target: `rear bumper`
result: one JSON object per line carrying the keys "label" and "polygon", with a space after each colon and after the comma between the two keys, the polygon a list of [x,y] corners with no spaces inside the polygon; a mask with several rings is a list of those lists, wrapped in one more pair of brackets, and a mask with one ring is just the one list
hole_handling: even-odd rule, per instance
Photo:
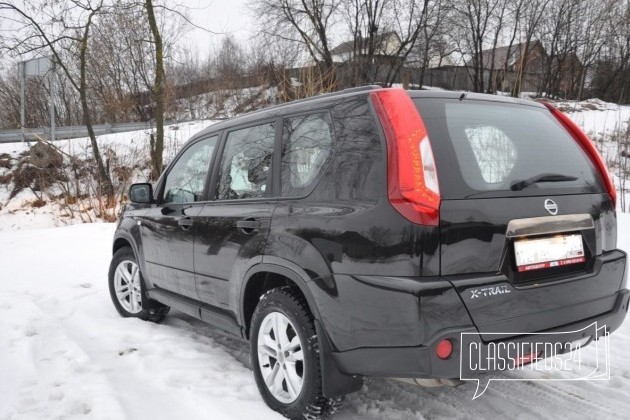
{"label": "rear bumper", "polygon": [[[468,341],[474,339],[481,348],[491,342],[517,343],[531,341],[532,333],[547,333],[541,341],[556,343],[582,338],[580,332],[573,335],[565,333],[580,330],[596,322],[603,331],[612,332],[622,323],[628,309],[630,294],[626,288],[626,254],[620,251],[613,251],[599,257],[592,273],[538,287],[517,288],[498,276],[452,280],[439,277],[423,278],[336,275],[330,278],[311,281],[308,285],[317,303],[321,325],[331,344],[330,355],[342,373],[351,375],[391,377],[444,378],[460,377],[459,351],[463,332]],[[479,287],[485,285],[507,284],[511,289],[510,294],[493,297],[485,301],[485,308],[475,301],[471,305],[466,296],[471,287]],[[452,339],[456,352],[447,360],[440,360],[435,354],[435,345],[444,338]],[[529,311],[516,303],[532,303]],[[488,313],[496,314],[496,321]]]}
{"label": "rear bumper", "polygon": [[[367,348],[333,353],[332,355],[341,371],[347,374],[367,376],[386,377],[447,378],[460,378],[460,348],[462,333],[469,333],[468,337],[476,337],[474,341],[482,352],[489,342],[483,341],[475,328],[446,330],[425,346],[413,347]],[[599,339],[604,332],[609,333],[617,329],[623,321],[627,313],[630,297],[629,291],[625,289],[616,293],[616,302],[612,310],[604,314],[541,332],[559,334],[546,334],[536,337],[536,342],[549,343],[565,343],[583,338],[585,333],[581,330],[596,322],[599,327],[604,326],[593,339]],[[454,344],[455,352],[448,360],[442,360],[436,357],[434,349],[438,342],[445,338],[451,339]],[[524,335],[502,340],[502,342],[519,343],[532,341],[531,335]]]}

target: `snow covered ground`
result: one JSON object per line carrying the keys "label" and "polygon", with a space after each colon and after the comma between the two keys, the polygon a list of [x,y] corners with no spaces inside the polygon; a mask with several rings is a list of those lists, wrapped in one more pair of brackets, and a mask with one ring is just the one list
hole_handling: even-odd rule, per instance
{"label": "snow covered ground", "polygon": [[[160,325],[119,317],[110,301],[106,281],[114,225],[103,223],[62,226],[76,221],[60,219],[54,207],[33,208],[23,204],[34,198],[25,193],[7,202],[8,192],[0,186],[0,301],[0,420],[19,419],[235,419],[254,418],[258,420],[283,418],[267,408],[259,396],[249,365],[247,344],[183,314],[174,312]],[[627,418],[630,410],[630,320],[610,337],[612,378],[603,382],[493,382],[483,396],[472,402],[475,384],[469,383],[457,388],[421,388],[385,379],[368,379],[360,392],[348,396],[346,405],[336,418],[399,419],[494,418],[499,417],[532,419],[565,417],[588,418]],[[578,109],[565,109],[590,134],[605,135],[630,120],[630,108],[604,103],[582,103]],[[206,120],[168,131],[166,160],[192,134],[212,123]],[[146,147],[146,132],[100,136],[100,142],[130,149]],[[630,252],[630,214],[619,214],[619,247]],[[57,144],[69,153],[87,153],[87,140],[78,139]],[[26,148],[25,144],[0,145],[0,153],[18,154]],[[583,356],[586,363],[595,363],[594,348],[587,347]],[[519,373],[504,373],[503,378],[518,379]],[[561,378],[571,378],[570,373],[562,373]]]}
{"label": "snow covered ground", "polygon": [[[0,232],[0,419],[213,419],[277,419],[282,418],[266,407],[259,395],[249,366],[247,345],[181,313],[172,313],[162,325],[119,317],[110,301],[106,281],[114,224],[84,224],[58,228]],[[482,397],[471,401],[476,386],[471,382],[457,388],[421,388],[385,379],[369,379],[360,392],[350,395],[338,419],[366,418],[370,419],[517,418],[626,418],[630,410],[630,322],[626,322],[610,338],[611,347],[612,379],[604,382],[494,382]],[[619,215],[620,247],[630,252],[630,215]],[[594,363],[594,349],[586,347],[583,357],[586,363]],[[519,374],[510,372],[502,377],[518,378]]]}

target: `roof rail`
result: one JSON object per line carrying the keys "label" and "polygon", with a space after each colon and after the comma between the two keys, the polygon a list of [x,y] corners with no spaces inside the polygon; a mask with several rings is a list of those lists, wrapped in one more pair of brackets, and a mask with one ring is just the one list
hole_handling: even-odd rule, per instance
{"label": "roof rail", "polygon": [[330,97],[334,96],[347,94],[373,90],[377,89],[381,89],[382,87],[378,85],[365,85],[361,86],[348,88],[338,91],[317,95],[305,99],[311,99],[326,97]]}
{"label": "roof rail", "polygon": [[286,105],[307,102],[313,100],[323,99],[348,94],[366,91],[369,91],[382,88],[382,86],[376,85],[365,85],[361,86],[349,88],[338,91],[321,94],[288,102],[276,105],[265,109],[268,109],[277,107],[281,107]]}
{"label": "roof rail", "polygon": [[379,85],[363,85],[357,87],[347,88],[343,90],[336,92],[332,92],[340,94],[344,93],[351,93],[355,92],[368,91],[376,89],[380,89],[383,87]]}

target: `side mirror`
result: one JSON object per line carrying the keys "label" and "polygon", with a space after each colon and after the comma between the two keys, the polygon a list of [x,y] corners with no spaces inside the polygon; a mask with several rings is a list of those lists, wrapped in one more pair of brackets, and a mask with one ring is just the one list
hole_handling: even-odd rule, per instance
{"label": "side mirror", "polygon": [[132,203],[143,204],[148,204],[152,203],[153,199],[153,194],[152,185],[149,183],[137,183],[131,185],[129,192],[129,198]]}

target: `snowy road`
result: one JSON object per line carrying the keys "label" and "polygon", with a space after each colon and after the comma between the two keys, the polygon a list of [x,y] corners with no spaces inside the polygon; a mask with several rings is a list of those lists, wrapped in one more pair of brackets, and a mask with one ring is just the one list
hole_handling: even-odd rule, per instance
{"label": "snowy road", "polygon": [[[110,302],[106,283],[113,224],[87,224],[60,228],[0,232],[0,419],[27,419],[80,418],[103,419],[277,419],[281,417],[267,408],[259,396],[249,366],[246,343],[228,337],[185,315],[174,313],[161,325],[120,318]],[[403,419],[480,418],[511,417],[539,419],[563,416],[577,418],[627,418],[630,408],[630,321],[610,337],[613,375],[609,382],[494,382],[482,397],[471,401],[475,386],[471,383],[455,388],[423,389],[383,379],[368,380],[361,391],[348,397],[348,402],[337,418]],[[619,226],[621,248],[630,250],[630,215],[621,215]],[[587,363],[595,356],[585,351]]]}

